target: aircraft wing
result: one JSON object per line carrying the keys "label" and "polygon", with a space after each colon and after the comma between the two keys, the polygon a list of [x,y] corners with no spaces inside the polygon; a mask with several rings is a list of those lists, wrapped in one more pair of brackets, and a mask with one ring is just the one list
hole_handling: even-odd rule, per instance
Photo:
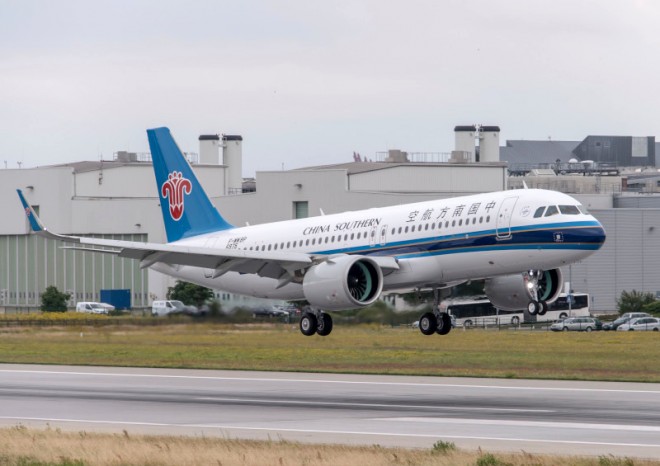
{"label": "aircraft wing", "polygon": [[[49,231],[42,223],[32,208],[25,199],[21,191],[17,190],[32,230],[35,234],[48,238],[75,244],[64,248],[84,251],[111,254],[140,261],[140,268],[146,268],[157,263],[164,263],[175,266],[193,266],[212,270],[211,278],[216,278],[228,272],[235,272],[262,276],[280,280],[278,288],[293,281],[296,271],[303,270],[321,262],[332,260],[334,256],[293,252],[253,251],[192,246],[173,243],[162,244],[158,243],[138,242],[60,235]],[[394,257],[371,257],[384,270],[392,271],[400,268]]]}

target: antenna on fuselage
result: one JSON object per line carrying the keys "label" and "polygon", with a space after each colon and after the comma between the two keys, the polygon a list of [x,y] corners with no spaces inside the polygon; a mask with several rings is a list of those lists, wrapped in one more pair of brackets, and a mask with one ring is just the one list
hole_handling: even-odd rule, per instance
{"label": "antenna on fuselage", "polygon": [[523,183],[524,189],[529,189],[525,181],[523,179]]}

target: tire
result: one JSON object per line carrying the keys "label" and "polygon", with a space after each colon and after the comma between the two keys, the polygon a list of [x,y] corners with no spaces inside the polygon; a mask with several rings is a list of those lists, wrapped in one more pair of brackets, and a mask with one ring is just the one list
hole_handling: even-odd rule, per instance
{"label": "tire", "polygon": [[300,330],[303,335],[308,336],[314,335],[316,333],[318,325],[316,317],[313,314],[307,313],[301,317],[300,324]]}
{"label": "tire", "polygon": [[562,331],[565,332],[569,331],[568,327],[564,327],[563,326]]}
{"label": "tire", "polygon": [[540,308],[540,304],[538,302],[534,301],[530,301],[528,304],[527,309],[530,315],[535,315],[539,312]]}
{"label": "tire", "polygon": [[546,314],[548,310],[548,306],[547,302],[543,301],[541,302],[540,303],[540,308],[538,312],[538,314],[542,316]]}
{"label": "tire", "polygon": [[440,335],[445,335],[450,332],[452,327],[451,322],[451,318],[448,313],[443,313],[439,316],[441,317],[436,330],[436,333]]}
{"label": "tire", "polygon": [[463,322],[463,327],[466,328],[472,327],[473,323],[471,320],[467,320]]}
{"label": "tire", "polygon": [[568,314],[567,314],[563,312],[559,315],[559,319],[564,319],[568,317]]}
{"label": "tire", "polygon": [[512,325],[516,326],[520,324],[520,320],[518,316],[513,316],[511,320],[511,325]]}
{"label": "tire", "polygon": [[316,333],[321,336],[325,336],[329,335],[332,331],[333,327],[333,322],[332,317],[328,314],[322,313],[319,320],[318,320]]}
{"label": "tire", "polygon": [[420,317],[419,326],[421,332],[425,335],[431,335],[437,331],[438,325],[437,319],[433,313],[428,312],[424,314]]}
{"label": "tire", "polygon": [[651,330],[656,332],[660,330],[658,329],[660,328],[656,327]]}
{"label": "tire", "polygon": [[593,330],[591,326],[587,326],[585,329],[586,332],[591,332]]}

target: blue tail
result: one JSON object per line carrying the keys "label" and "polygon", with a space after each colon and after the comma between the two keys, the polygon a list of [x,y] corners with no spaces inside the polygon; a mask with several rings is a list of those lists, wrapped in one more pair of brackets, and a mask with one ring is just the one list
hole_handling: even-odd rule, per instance
{"label": "blue tail", "polygon": [[211,232],[235,228],[223,218],[212,204],[196,177],[190,165],[183,155],[172,137],[168,128],[147,129],[148,138],[152,156],[153,165],[168,242]]}

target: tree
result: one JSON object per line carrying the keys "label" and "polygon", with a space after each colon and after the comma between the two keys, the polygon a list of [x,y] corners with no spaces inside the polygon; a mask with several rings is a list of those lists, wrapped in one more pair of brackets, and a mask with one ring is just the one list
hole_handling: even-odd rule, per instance
{"label": "tree", "polygon": [[209,288],[178,280],[177,281],[174,287],[168,287],[167,299],[182,301],[185,304],[200,307],[208,301],[213,298],[213,291]]}
{"label": "tree", "polygon": [[620,296],[617,300],[617,306],[620,315],[629,312],[643,312],[643,306],[655,303],[655,297],[652,293],[644,292],[640,292],[633,290],[630,292],[623,290]]}
{"label": "tree", "polygon": [[41,304],[40,309],[44,312],[67,312],[67,303],[71,296],[70,294],[61,292],[54,286],[48,286],[43,294],[41,294]]}

